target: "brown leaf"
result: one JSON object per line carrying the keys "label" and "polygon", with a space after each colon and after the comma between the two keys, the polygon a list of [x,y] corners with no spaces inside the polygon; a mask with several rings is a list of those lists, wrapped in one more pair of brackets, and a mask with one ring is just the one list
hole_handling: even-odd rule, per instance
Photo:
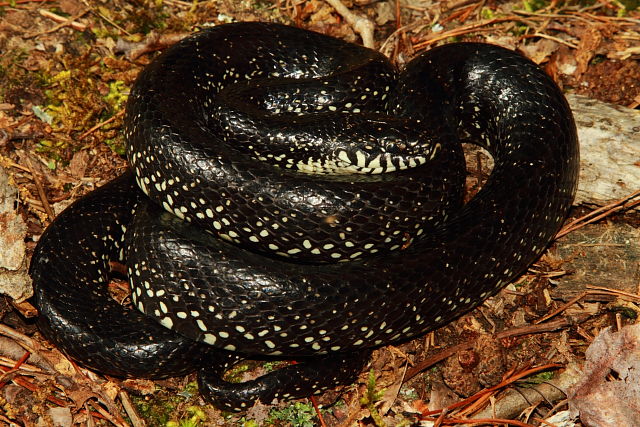
{"label": "brown leaf", "polygon": [[89,158],[89,154],[86,150],[82,150],[75,153],[72,158],[69,164],[69,169],[72,176],[77,179],[80,179],[84,177],[88,163]]}
{"label": "brown leaf", "polygon": [[587,69],[590,61],[594,57],[599,46],[602,41],[602,35],[598,26],[589,26],[584,28],[580,38],[576,55],[577,66],[576,77],[582,75]]}
{"label": "brown leaf", "polygon": [[640,325],[631,325],[625,327],[618,332],[613,332],[612,328],[606,328],[595,339],[586,352],[586,362],[583,371],[584,378],[568,391],[569,407],[572,412],[578,412],[583,423],[590,426],[625,426],[640,425]]}

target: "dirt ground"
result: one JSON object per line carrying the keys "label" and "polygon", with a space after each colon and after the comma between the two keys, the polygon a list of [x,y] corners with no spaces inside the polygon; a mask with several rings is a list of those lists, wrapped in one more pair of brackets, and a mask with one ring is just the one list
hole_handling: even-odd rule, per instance
{"label": "dirt ground", "polygon": [[[571,234],[560,239],[525,275],[476,310],[453,323],[411,343],[378,349],[357,383],[309,400],[258,406],[243,414],[225,414],[204,403],[195,390],[195,376],[155,382],[106,378],[74,367],[39,335],[33,321],[34,309],[27,303],[0,296],[0,371],[0,425],[169,425],[174,426],[239,425],[309,426],[314,425],[410,425],[432,419],[438,424],[454,424],[503,399],[516,389],[542,387],[585,359],[585,350],[602,328],[634,323],[638,312],[638,290],[625,295],[611,289],[572,292],[556,285],[576,272],[565,263],[576,254],[560,248],[571,243]],[[139,71],[160,51],[195,30],[199,25],[249,20],[275,21],[307,28],[358,43],[363,41],[350,22],[327,2],[316,0],[222,0],[191,2],[177,0],[133,1],[109,0],[0,1],[0,162],[19,191],[18,211],[26,223],[26,249],[29,257],[45,227],[66,205],[125,170],[122,120],[127,93]],[[443,43],[466,40],[491,42],[519,50],[539,64],[564,90],[635,109],[640,109],[640,4],[637,0],[561,1],[501,1],[356,0],[344,2],[349,11],[372,22],[374,45],[401,66],[418,52]],[[475,425],[542,425],[540,420],[567,409],[566,396],[538,390],[545,398],[501,414],[492,412]],[[637,232],[638,215],[619,211],[591,227],[611,227],[619,223]],[[26,339],[34,354],[25,362],[9,350]],[[249,379],[267,368],[249,366],[243,375]],[[592,207],[575,207],[572,219],[588,213]],[[52,369],[45,369],[34,359],[44,358]],[[321,422],[313,407],[320,404]],[[589,284],[599,285],[597,273]],[[633,282],[640,284],[640,268]]]}

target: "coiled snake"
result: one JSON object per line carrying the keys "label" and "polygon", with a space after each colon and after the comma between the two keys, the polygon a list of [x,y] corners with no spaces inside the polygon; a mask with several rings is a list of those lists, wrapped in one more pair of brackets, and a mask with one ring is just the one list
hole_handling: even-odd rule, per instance
{"label": "coiled snake", "polygon": [[[377,52],[312,32],[268,23],[238,23],[206,29],[182,41],[160,55],[138,76],[127,106],[125,134],[132,171],[80,199],[58,217],[43,234],[30,265],[43,334],[79,363],[111,375],[158,377],[181,375],[203,365],[199,384],[204,395],[226,409],[242,409],[254,401],[303,396],[353,379],[366,360],[367,349],[415,337],[450,322],[499,290],[537,258],[559,229],[573,200],[577,180],[578,144],[571,112],[560,90],[534,63],[509,50],[485,44],[461,43],[437,47],[415,58],[399,73]],[[482,145],[493,155],[495,165],[487,183],[473,199],[461,206],[463,178],[460,140]],[[285,357],[303,361],[248,383],[227,384],[220,377],[231,361],[246,356]],[[109,261],[126,262],[135,310],[123,308],[108,296]]]}

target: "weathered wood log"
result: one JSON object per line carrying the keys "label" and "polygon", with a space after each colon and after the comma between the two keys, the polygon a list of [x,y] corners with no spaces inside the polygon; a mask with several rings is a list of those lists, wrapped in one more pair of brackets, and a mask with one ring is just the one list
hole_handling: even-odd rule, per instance
{"label": "weathered wood log", "polygon": [[640,189],[640,111],[597,101],[580,95],[569,95],[567,97],[573,111],[578,129],[581,160],[580,180],[575,204],[605,205]]}

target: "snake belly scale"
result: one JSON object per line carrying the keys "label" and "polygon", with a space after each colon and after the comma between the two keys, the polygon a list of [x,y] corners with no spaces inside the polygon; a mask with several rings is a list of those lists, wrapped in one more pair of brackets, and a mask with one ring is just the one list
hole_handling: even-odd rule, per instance
{"label": "snake belly scale", "polygon": [[[73,204],[44,232],[32,260],[31,270],[42,332],[57,346],[84,365],[116,376],[168,377],[201,367],[199,382],[203,395],[224,408],[240,410],[255,401],[304,396],[354,379],[371,348],[416,337],[445,324],[483,302],[529,266],[547,246],[566,217],[575,193],[579,153],[573,115],[559,89],[537,66],[516,53],[487,44],[463,43],[440,46],[416,57],[399,74],[379,53],[316,33],[275,24],[239,23],[204,29],[162,53],[138,76],[127,106],[125,133],[132,170]],[[463,162],[459,141],[483,145],[495,159],[492,174],[477,196],[462,206]],[[223,371],[237,359],[248,356],[289,358],[304,361],[246,383],[232,385],[222,380]],[[135,310],[124,308],[107,298],[108,261],[126,262]]]}

